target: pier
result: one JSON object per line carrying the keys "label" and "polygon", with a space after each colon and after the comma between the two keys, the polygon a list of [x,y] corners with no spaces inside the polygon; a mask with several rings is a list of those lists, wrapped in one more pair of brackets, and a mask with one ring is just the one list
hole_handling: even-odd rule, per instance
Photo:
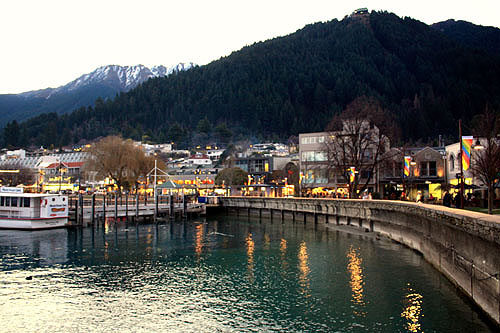
{"label": "pier", "polygon": [[113,219],[117,220],[122,219],[136,221],[151,219],[155,221],[160,220],[173,219],[177,217],[186,218],[189,216],[206,215],[206,204],[194,202],[188,200],[186,196],[160,195],[155,197],[134,195],[98,195],[94,194],[90,196],[85,196],[81,195],[70,198],[69,205],[69,213],[68,226],[89,226],[108,219]]}

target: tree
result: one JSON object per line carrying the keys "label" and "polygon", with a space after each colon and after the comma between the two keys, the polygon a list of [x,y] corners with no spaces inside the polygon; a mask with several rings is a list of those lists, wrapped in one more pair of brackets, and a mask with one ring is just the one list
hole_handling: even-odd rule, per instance
{"label": "tree", "polygon": [[[397,127],[389,114],[374,97],[361,96],[357,98],[347,106],[345,110],[338,115],[334,116],[327,128],[328,135],[324,141],[327,157],[328,171],[332,171],[337,175],[342,176],[349,185],[350,197],[354,198],[358,196],[358,185],[361,185],[360,192],[365,190],[373,177],[378,165],[383,161],[390,146],[390,137],[395,138],[398,132]],[[361,177],[355,176],[353,182],[350,182],[349,171],[352,166]],[[360,178],[364,178],[364,183],[360,184]]]}
{"label": "tree", "polygon": [[217,175],[214,182],[218,185],[222,185],[223,183],[227,186],[234,185],[244,185],[248,178],[248,173],[242,169],[237,167],[230,167],[232,168],[227,168],[220,171]]}
{"label": "tree", "polygon": [[203,134],[209,135],[211,131],[212,127],[210,122],[207,117],[204,118],[199,120],[198,125],[197,123],[196,131],[200,133],[205,133]]}
{"label": "tree", "polygon": [[221,143],[228,143],[230,140],[232,136],[232,133],[227,126],[226,123],[220,123],[215,129],[215,133],[217,137],[218,141],[219,139]]}
{"label": "tree", "polygon": [[4,142],[5,146],[10,147],[17,147],[19,146],[20,136],[20,128],[18,123],[15,119],[11,122],[7,123],[6,127],[5,125],[3,136],[4,136]]}
{"label": "tree", "polygon": [[126,185],[127,178],[130,174],[130,167],[134,159],[136,148],[131,140],[125,140],[117,136],[109,136],[99,141],[91,148],[90,152],[91,156],[87,164],[87,169],[95,171],[101,176],[108,177],[114,180],[120,192],[123,186]]}
{"label": "tree", "polygon": [[492,214],[494,190],[495,181],[499,178],[500,172],[500,144],[499,139],[497,136],[500,132],[500,113],[486,108],[485,112],[475,117],[473,121],[474,131],[475,136],[485,139],[486,143],[483,150],[475,151],[472,155],[471,168],[472,174],[486,185],[488,189],[488,214]]}
{"label": "tree", "polygon": [[135,147],[131,152],[130,158],[130,162],[128,166],[129,170],[130,170],[128,179],[130,184],[134,185],[137,190],[138,187],[138,180],[141,178],[146,179],[148,173],[154,168],[155,160],[154,156],[146,155],[141,147]]}

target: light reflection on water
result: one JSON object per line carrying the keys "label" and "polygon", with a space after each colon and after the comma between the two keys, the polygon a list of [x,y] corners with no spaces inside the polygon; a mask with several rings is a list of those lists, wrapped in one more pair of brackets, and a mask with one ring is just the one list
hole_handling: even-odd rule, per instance
{"label": "light reflection on water", "polygon": [[414,291],[412,288],[408,287],[407,292],[409,293],[405,296],[404,303],[404,307],[401,316],[407,320],[406,329],[410,332],[421,332],[421,324],[418,322],[421,316],[422,308],[423,296]]}
{"label": "light reflection on water", "polygon": [[364,331],[373,332],[412,331],[489,331],[484,323],[456,293],[455,288],[412,251],[396,244],[332,231],[308,229],[302,224],[239,221],[233,218],[162,225],[131,226],[108,224],[105,229],[59,230],[32,232],[0,231],[0,304],[2,332],[36,331],[66,332],[71,331],[97,332],[112,331],[137,332],[180,331],[204,332],[225,331]]}
{"label": "light reflection on water", "polygon": [[364,316],[367,314],[362,310],[365,305],[364,296],[364,291],[363,289],[364,285],[362,265],[362,259],[355,249],[351,246],[347,254],[348,262],[347,268],[350,274],[350,279],[349,283],[352,293],[352,302],[356,307],[354,313],[359,316]]}

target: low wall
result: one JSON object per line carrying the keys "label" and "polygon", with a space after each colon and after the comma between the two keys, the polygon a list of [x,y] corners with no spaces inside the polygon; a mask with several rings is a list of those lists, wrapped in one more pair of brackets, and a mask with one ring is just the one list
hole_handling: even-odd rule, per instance
{"label": "low wall", "polygon": [[500,217],[439,206],[397,201],[375,200],[355,200],[298,198],[222,197],[220,202],[225,208],[236,208],[239,214],[249,214],[274,218],[290,218],[307,223],[321,223],[348,224],[365,228],[384,235],[422,253],[425,258],[452,281],[496,322],[500,325]]}

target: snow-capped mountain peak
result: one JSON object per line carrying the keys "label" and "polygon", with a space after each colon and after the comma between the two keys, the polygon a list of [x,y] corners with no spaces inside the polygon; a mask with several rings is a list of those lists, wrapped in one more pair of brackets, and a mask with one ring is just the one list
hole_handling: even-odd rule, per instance
{"label": "snow-capped mountain peak", "polygon": [[20,94],[26,97],[36,97],[48,99],[55,95],[71,92],[82,88],[96,86],[105,86],[117,91],[128,91],[134,88],[141,83],[153,77],[164,77],[176,72],[187,70],[195,66],[192,62],[187,63],[180,63],[176,65],[168,67],[161,65],[152,67],[151,69],[141,64],[132,66],[109,65],[100,67],[90,73],[84,74],[68,84],[55,88],[49,88],[41,90],[27,92]]}

